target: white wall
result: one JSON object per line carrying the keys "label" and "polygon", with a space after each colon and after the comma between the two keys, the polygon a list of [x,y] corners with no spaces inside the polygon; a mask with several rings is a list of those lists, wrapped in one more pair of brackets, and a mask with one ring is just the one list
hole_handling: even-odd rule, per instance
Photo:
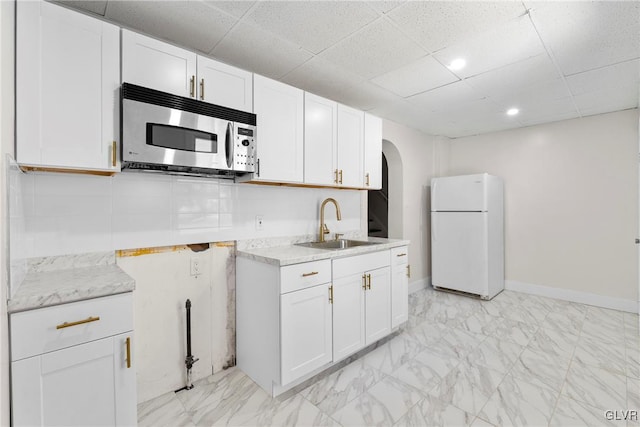
{"label": "white wall", "polygon": [[638,234],[638,109],[452,140],[441,161],[448,163],[442,168],[450,175],[486,172],[503,177],[505,184],[505,274],[507,280],[575,292],[593,294],[621,301],[638,302],[638,257],[634,239]]}
{"label": "white wall", "polygon": [[7,214],[6,154],[13,154],[14,148],[14,14],[15,3],[8,1],[0,1],[0,216],[2,227],[0,234],[0,349],[0,425],[9,425],[10,405],[9,380],[8,329],[8,319],[6,311],[6,303],[8,284],[8,261]]}
{"label": "white wall", "polygon": [[[389,235],[393,238],[403,238],[411,241],[410,248],[411,282],[419,282],[428,283],[430,279],[430,257],[429,196],[430,181],[432,177],[437,176],[436,147],[447,139],[446,138],[431,136],[392,121],[383,120],[383,139],[394,145],[399,152],[402,164],[402,235]],[[389,163],[390,191],[390,222],[392,221],[391,210],[395,201],[394,196],[391,190],[394,186],[391,181],[393,172],[391,170],[394,166],[393,162],[388,158]]]}

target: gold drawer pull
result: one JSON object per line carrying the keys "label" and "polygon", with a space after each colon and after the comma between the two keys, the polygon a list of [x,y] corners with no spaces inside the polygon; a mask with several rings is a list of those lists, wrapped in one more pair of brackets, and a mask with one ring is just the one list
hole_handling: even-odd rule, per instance
{"label": "gold drawer pull", "polygon": [[195,97],[195,76],[192,76],[190,80],[190,95],[191,97]]}
{"label": "gold drawer pull", "polygon": [[319,273],[316,271],[312,271],[314,272],[307,273],[303,273],[302,276],[305,277],[316,275]]}
{"label": "gold drawer pull", "polygon": [[407,264],[407,277],[409,277],[410,279],[411,275],[410,264]]}
{"label": "gold drawer pull", "polygon": [[368,173],[367,172],[365,176],[366,180],[366,186],[369,186],[370,184],[370,174]]}
{"label": "gold drawer pull", "polygon": [[116,141],[113,141],[112,144],[112,165],[114,168],[117,164],[117,145]]}
{"label": "gold drawer pull", "polygon": [[130,368],[131,366],[131,341],[130,337],[127,337],[126,340],[125,344],[126,346],[126,360],[127,368]]}
{"label": "gold drawer pull", "polygon": [[340,170],[339,173],[339,184],[343,184],[343,170]]}
{"label": "gold drawer pull", "polygon": [[405,253],[400,253],[402,254],[397,254],[397,257],[400,257],[408,255]]}
{"label": "gold drawer pull", "polygon": [[61,329],[65,328],[79,325],[92,322],[99,321],[101,317],[98,316],[94,317],[89,317],[86,319],[78,321],[72,322],[65,322],[56,326],[56,329]]}
{"label": "gold drawer pull", "polygon": [[329,288],[329,300],[330,304],[333,304],[333,286],[332,284]]}
{"label": "gold drawer pull", "polygon": [[369,274],[367,274],[367,289],[370,290],[371,288],[371,275]]}

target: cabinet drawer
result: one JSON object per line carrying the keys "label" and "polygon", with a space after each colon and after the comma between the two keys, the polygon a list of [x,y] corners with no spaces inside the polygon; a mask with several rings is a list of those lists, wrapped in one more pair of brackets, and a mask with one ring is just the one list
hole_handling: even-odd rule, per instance
{"label": "cabinet drawer", "polygon": [[[11,347],[11,360],[14,361],[106,337],[133,330],[133,309],[132,292],[122,294],[66,304],[17,313],[10,315]],[[83,322],[72,326],[60,327],[66,322],[70,324],[74,322]]]}
{"label": "cabinet drawer", "polygon": [[391,255],[391,265],[394,266],[408,264],[408,260],[409,254],[407,245],[406,246],[398,247],[390,249]]}
{"label": "cabinet drawer", "polygon": [[331,261],[328,259],[281,267],[281,283],[280,294],[302,289],[331,281]]}
{"label": "cabinet drawer", "polygon": [[347,257],[333,260],[333,279],[343,277],[350,275],[391,265],[390,264],[390,250],[384,250],[382,251]]}

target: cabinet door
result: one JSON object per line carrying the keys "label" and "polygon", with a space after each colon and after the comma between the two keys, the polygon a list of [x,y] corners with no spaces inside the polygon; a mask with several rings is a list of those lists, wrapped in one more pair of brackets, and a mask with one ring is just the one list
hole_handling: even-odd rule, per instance
{"label": "cabinet door", "polygon": [[12,400],[14,425],[55,425],[76,426],[99,425],[135,425],[136,419],[135,373],[133,369],[123,375],[122,344],[123,340],[118,337],[111,337],[17,361],[12,363]]}
{"label": "cabinet door", "polygon": [[338,279],[333,281],[333,358],[334,362],[356,352],[365,346],[365,325],[364,321],[365,309],[364,283],[363,274],[355,274]]}
{"label": "cabinet door", "polygon": [[17,159],[20,164],[46,167],[114,171],[119,167],[113,152],[119,138],[119,30],[116,26],[46,2],[18,2],[16,20],[16,107]]}
{"label": "cabinet door", "polygon": [[197,73],[198,83],[197,87],[198,99],[210,103],[248,112],[253,112],[253,77],[252,73],[202,56],[197,56]]}
{"label": "cabinet door", "polygon": [[408,264],[393,265],[391,268],[392,272],[391,287],[391,327],[394,328],[407,321],[408,317]]}
{"label": "cabinet door", "polygon": [[185,97],[195,98],[196,92],[196,54],[169,44],[123,29],[122,34],[122,81]]}
{"label": "cabinet door", "polygon": [[364,112],[338,104],[338,145],[337,162],[339,173],[339,185],[349,187],[361,187],[363,184],[363,166],[364,126]]}
{"label": "cabinet door", "polygon": [[115,413],[117,426],[133,426],[137,425],[137,395],[134,338],[133,331],[125,334],[121,334],[113,337],[114,368],[115,390]]}
{"label": "cabinet door", "polygon": [[332,344],[331,340],[332,326],[330,294],[330,284],[324,284],[310,288],[281,295],[280,299],[281,317],[281,384],[284,385],[313,371],[332,361]]}
{"label": "cabinet door", "polygon": [[304,115],[305,119],[304,134],[304,182],[308,184],[329,185],[337,185],[337,179],[337,103],[305,92],[305,110]]}
{"label": "cabinet door", "polygon": [[294,87],[254,74],[254,111],[257,116],[257,153],[259,164],[256,180],[263,181],[302,183],[303,179],[304,150],[303,131],[303,91]]}
{"label": "cabinet door", "polygon": [[382,120],[375,116],[365,113],[364,116],[364,165],[363,187],[367,189],[382,189]]}
{"label": "cabinet door", "polygon": [[367,272],[368,278],[368,284],[366,294],[366,328],[366,337],[365,344],[368,345],[391,333],[391,300],[390,277],[390,271],[389,267],[384,267]]}

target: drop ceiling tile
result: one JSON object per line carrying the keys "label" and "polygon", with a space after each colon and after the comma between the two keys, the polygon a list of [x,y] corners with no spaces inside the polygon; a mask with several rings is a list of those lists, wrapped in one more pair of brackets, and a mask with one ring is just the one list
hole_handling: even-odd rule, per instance
{"label": "drop ceiling tile", "polygon": [[543,108],[547,105],[551,105],[557,99],[570,100],[571,94],[565,83],[561,78],[552,80],[540,82],[527,86],[525,86],[515,91],[507,91],[499,93],[493,93],[490,99],[503,106],[505,110],[513,107],[522,109],[526,107],[539,106]]}
{"label": "drop ceiling tile", "polygon": [[343,67],[368,79],[402,66],[426,55],[426,51],[410,40],[391,24],[380,18],[380,19],[321,53],[320,57]]}
{"label": "drop ceiling tile", "polygon": [[453,109],[458,105],[466,104],[483,99],[483,95],[473,89],[463,81],[459,81],[423,93],[406,98],[411,103],[426,111],[447,111]]}
{"label": "drop ceiling tile", "polygon": [[390,11],[387,15],[408,35],[419,43],[430,52],[434,52],[473,35],[515,18],[524,14],[525,10],[521,2],[514,2],[422,1],[410,1]]}
{"label": "drop ceiling tile", "polygon": [[490,95],[497,98],[504,97],[499,95],[515,91],[519,91],[524,87],[545,81],[560,79],[560,75],[547,54],[544,53],[539,55],[487,72],[465,79],[465,82],[478,91],[486,95]]}
{"label": "drop ceiling tile", "polygon": [[523,126],[529,126],[542,124],[551,123],[564,120],[568,120],[580,117],[577,111],[559,112],[552,114],[547,114],[543,111],[535,114],[529,114],[520,118]]}
{"label": "drop ceiling tile", "polygon": [[208,5],[214,7],[232,15],[239,18],[243,16],[256,2],[254,1],[229,1],[207,0],[203,1]]}
{"label": "drop ceiling tile", "polygon": [[386,14],[392,10],[406,2],[406,0],[380,0],[376,1],[368,1],[368,5],[380,13]]}
{"label": "drop ceiling tile", "polygon": [[367,81],[365,81],[352,87],[346,89],[341,93],[334,97],[335,100],[349,106],[366,111],[385,105],[394,103],[402,99],[402,98]]}
{"label": "drop ceiling tile", "polygon": [[153,36],[204,52],[209,52],[224,36],[235,23],[236,19],[201,2],[173,1],[154,2],[150,1],[110,1],[107,5],[105,17]]}
{"label": "drop ceiling tile", "polygon": [[363,78],[353,73],[348,72],[332,63],[317,57],[314,57],[289,73],[281,79],[285,83],[301,88],[309,92],[331,99],[335,99],[347,89],[362,82]]}
{"label": "drop ceiling tile", "polygon": [[579,2],[551,2],[540,5],[536,2],[531,3],[531,17],[547,47],[551,49],[565,76],[640,57],[640,1],[613,1]]}
{"label": "drop ceiling tile", "polygon": [[261,74],[268,77],[278,79],[310,59],[312,55],[305,50],[291,43],[281,39],[265,31],[243,23],[238,23],[216,47],[211,53],[214,56],[244,69]]}
{"label": "drop ceiling tile", "polygon": [[61,4],[72,8],[77,9],[104,16],[107,4],[107,1],[91,0],[56,0],[56,2]]}
{"label": "drop ceiling tile", "polygon": [[610,112],[634,108],[638,108],[638,102],[639,84],[632,84],[622,85],[605,89],[583,93],[574,97],[577,106],[580,112],[584,115],[590,115]]}
{"label": "drop ceiling tile", "polygon": [[379,15],[364,2],[310,1],[265,1],[259,3],[245,18],[244,22],[258,26],[303,47],[316,54],[331,46],[379,17]]}
{"label": "drop ceiling tile", "polygon": [[535,56],[546,52],[529,18],[525,16],[495,26],[491,29],[478,34],[443,49],[434,55],[437,60],[443,64],[450,64],[455,58],[464,58],[467,63],[466,67],[454,73],[463,78],[472,76]]}
{"label": "drop ceiling tile", "polygon": [[401,96],[406,97],[454,82],[460,79],[431,56],[427,56],[402,67],[372,79],[372,82]]}
{"label": "drop ceiling tile", "polygon": [[606,92],[607,89],[615,90],[621,86],[627,86],[637,84],[640,79],[640,60],[633,60],[569,76],[566,79],[573,94],[578,95],[591,92]]}

